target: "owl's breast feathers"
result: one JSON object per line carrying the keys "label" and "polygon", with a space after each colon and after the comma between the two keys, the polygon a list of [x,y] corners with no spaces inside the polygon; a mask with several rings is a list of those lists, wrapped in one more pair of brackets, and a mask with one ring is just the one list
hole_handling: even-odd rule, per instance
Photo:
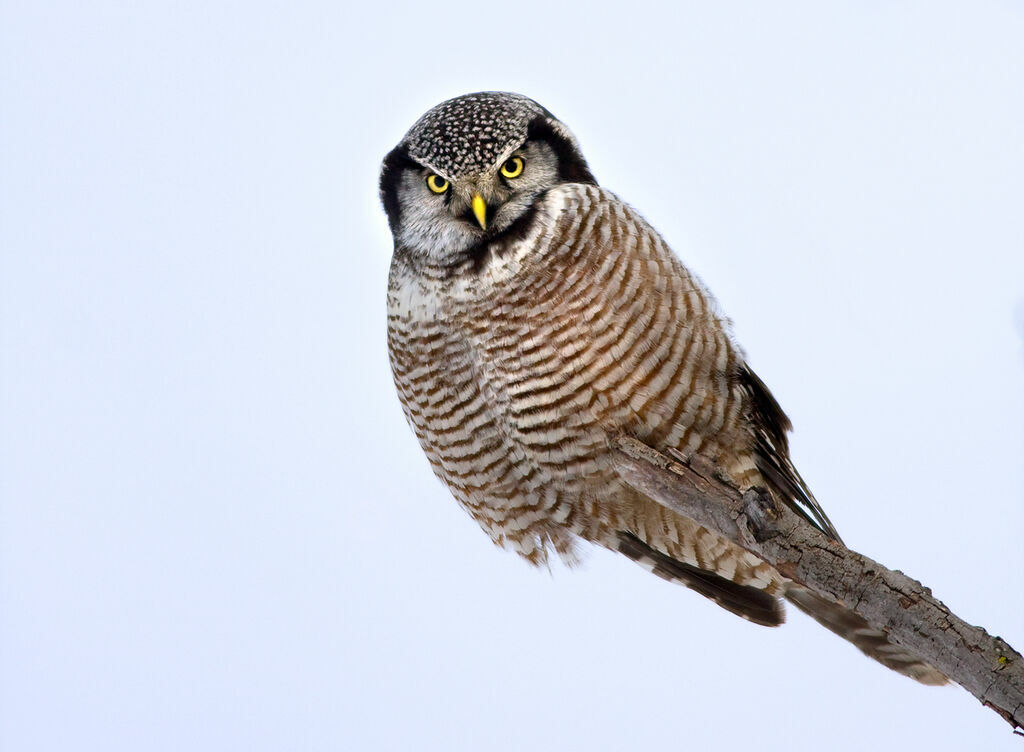
{"label": "owl's breast feathers", "polygon": [[530,227],[511,243],[497,244],[486,259],[455,269],[429,269],[397,251],[392,268],[389,295],[389,341],[395,381],[407,416],[436,473],[495,540],[536,561],[543,559],[546,543],[566,554],[575,535],[610,546],[620,530],[641,534],[646,542],[697,567],[714,564],[715,550],[704,557],[687,524],[629,490],[614,477],[606,461],[609,437],[629,432],[658,448],[705,454],[743,486],[761,481],[754,452],[755,435],[745,422],[751,401],[740,377],[743,361],[709,295],[640,216],[610,193],[595,186],[567,185],[550,190],[534,213]]}

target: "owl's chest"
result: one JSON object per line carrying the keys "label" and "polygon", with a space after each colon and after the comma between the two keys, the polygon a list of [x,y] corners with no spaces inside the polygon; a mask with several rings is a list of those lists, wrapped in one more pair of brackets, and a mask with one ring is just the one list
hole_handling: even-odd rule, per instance
{"label": "owl's chest", "polygon": [[394,285],[389,299],[389,346],[396,385],[408,418],[436,472],[456,491],[495,493],[552,484],[572,486],[599,470],[598,456],[607,445],[606,431],[587,383],[578,379],[580,367],[557,334],[559,305],[539,306],[490,290],[487,296],[454,296],[448,287],[410,280],[413,290]]}

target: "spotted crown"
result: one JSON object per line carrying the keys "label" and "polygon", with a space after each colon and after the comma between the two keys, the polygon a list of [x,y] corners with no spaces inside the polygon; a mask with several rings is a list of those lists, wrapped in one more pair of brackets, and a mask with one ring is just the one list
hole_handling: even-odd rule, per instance
{"label": "spotted crown", "polygon": [[531,99],[517,94],[501,92],[481,92],[462,96],[443,102],[427,112],[410,129],[403,140],[410,157],[431,167],[451,179],[478,174],[492,167],[499,157],[525,140],[530,122],[539,115],[554,119],[545,109]]}

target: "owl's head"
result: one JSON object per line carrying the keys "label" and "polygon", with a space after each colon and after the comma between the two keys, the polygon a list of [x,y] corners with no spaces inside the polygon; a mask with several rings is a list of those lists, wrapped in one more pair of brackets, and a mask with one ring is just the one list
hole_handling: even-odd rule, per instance
{"label": "owl's head", "polygon": [[396,246],[437,264],[456,263],[486,244],[520,228],[529,221],[535,202],[547,190],[562,183],[596,183],[572,133],[548,111],[524,95],[499,92],[482,92],[458,97],[439,104],[421,117],[383,161],[379,189]]}

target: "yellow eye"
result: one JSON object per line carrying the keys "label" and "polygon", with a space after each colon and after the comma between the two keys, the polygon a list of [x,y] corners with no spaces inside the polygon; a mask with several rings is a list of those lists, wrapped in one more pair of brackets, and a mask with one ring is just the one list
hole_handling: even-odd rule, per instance
{"label": "yellow eye", "polygon": [[448,190],[449,186],[449,182],[440,176],[435,174],[432,174],[426,178],[426,183],[431,191],[436,194],[442,194]]}
{"label": "yellow eye", "polygon": [[515,178],[522,174],[524,167],[524,160],[520,157],[512,157],[504,163],[500,170],[502,175],[506,178]]}

